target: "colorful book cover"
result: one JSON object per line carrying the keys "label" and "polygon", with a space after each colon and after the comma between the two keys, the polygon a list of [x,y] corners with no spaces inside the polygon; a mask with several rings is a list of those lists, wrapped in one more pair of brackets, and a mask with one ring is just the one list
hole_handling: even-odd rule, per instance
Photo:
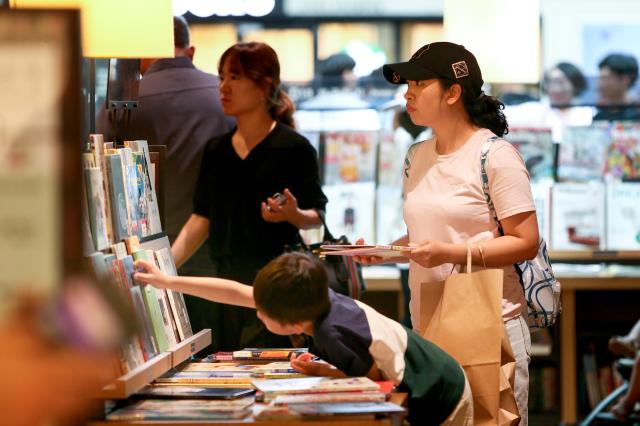
{"label": "colorful book cover", "polygon": [[[181,293],[167,289],[166,292],[169,304],[180,340],[183,340],[193,335],[192,329],[183,296]],[[161,249],[156,251],[155,254],[159,267],[162,271],[168,275],[177,276],[177,272],[170,248],[164,247]]]}
{"label": "colorful book cover", "polygon": [[551,233],[551,249],[556,250],[603,250],[605,243],[605,189],[602,183],[596,181],[587,183],[559,183],[552,186]]}
{"label": "colorful book cover", "polygon": [[137,182],[137,167],[134,162],[133,154],[130,148],[122,148],[118,150],[120,154],[122,162],[125,190],[126,194],[127,220],[127,230],[129,236],[140,236],[140,231],[138,227],[139,212],[139,208],[138,204],[139,198]]}
{"label": "colorful book cover", "polygon": [[161,232],[162,228],[157,200],[157,195],[154,180],[152,164],[150,158],[149,150],[147,141],[142,140],[125,142],[137,153],[136,164],[138,167],[139,176],[142,181],[139,186],[143,188],[145,199],[144,203],[146,207],[146,211],[145,216],[148,229],[148,235],[153,235]]}
{"label": "colorful book cover", "polygon": [[636,180],[640,179],[640,123],[634,122],[617,122],[612,125],[611,134],[611,141],[607,149],[606,158],[605,173],[612,177],[624,180]]}
{"label": "colorful book cover", "polygon": [[506,138],[519,152],[524,161],[532,182],[543,180],[552,180],[554,175],[555,155],[556,145],[552,140],[552,133],[550,128],[525,128],[509,127],[509,132]]}
{"label": "colorful book cover", "polygon": [[132,300],[136,317],[140,326],[139,329],[140,336],[142,339],[142,348],[147,360],[157,355],[158,351],[151,321],[146,308],[142,292],[142,288],[139,286],[133,286],[130,290]]}
{"label": "colorful book cover", "polygon": [[106,163],[110,181],[109,191],[111,210],[111,216],[113,224],[114,236],[114,241],[121,241],[128,236],[127,221],[128,217],[127,213],[126,194],[124,175],[122,167],[122,161],[120,155],[106,155]]}
{"label": "colorful book cover", "polygon": [[329,185],[358,182],[373,182],[375,178],[375,164],[377,140],[378,138],[377,132],[327,132],[325,138],[324,184]]}
{"label": "colorful book cover", "polygon": [[564,139],[559,147],[557,171],[557,177],[559,181],[579,181],[597,180],[601,179],[605,168],[606,152],[610,142],[610,134],[609,125],[605,123],[599,123],[588,127],[567,127],[564,133]]}
{"label": "colorful book cover", "polygon": [[138,190],[138,224],[140,231],[140,236],[142,237],[150,235],[149,222],[149,213],[147,203],[147,193],[151,191],[151,189],[147,183],[149,181],[148,172],[143,154],[138,152],[133,152],[133,156],[136,169],[136,179]]}
{"label": "colorful book cover", "polygon": [[154,398],[183,399],[216,399],[227,400],[250,396],[255,393],[255,389],[247,388],[215,388],[203,387],[181,386],[155,386],[151,385],[144,388],[132,395],[133,398]]}
{"label": "colorful book cover", "polygon": [[103,186],[103,177],[101,169],[97,168],[84,169],[86,194],[87,198],[87,206],[89,211],[88,215],[94,247],[98,250],[105,250],[109,245],[109,240],[107,232],[107,222],[105,214],[106,210],[105,199],[106,199]]}
{"label": "colorful book cover", "polygon": [[379,391],[379,385],[370,379],[366,377],[328,378],[330,377],[308,377],[304,378],[300,378],[276,380],[253,380],[252,384],[267,396],[274,398],[278,395],[290,394],[313,393],[341,392],[358,391]]}
{"label": "colorful book cover", "polygon": [[103,135],[99,134],[91,134],[89,137],[90,142],[89,142],[94,158],[95,166],[101,170],[103,176],[102,187],[102,191],[105,196],[104,209],[105,207],[104,213],[106,220],[106,226],[107,236],[109,243],[114,242],[111,214],[111,209],[109,195],[110,191],[109,186],[109,178],[107,170],[104,144],[103,139]]}
{"label": "colorful book cover", "polygon": [[118,409],[107,415],[106,419],[110,421],[160,420],[214,420],[241,419],[251,414],[251,407],[254,399],[249,397],[232,400],[183,400],[151,399],[140,401],[126,407]]}
{"label": "colorful book cover", "polygon": [[[169,348],[169,342],[168,337],[165,331],[165,319],[163,316],[159,302],[160,298],[156,289],[150,285],[141,285],[144,302],[150,317],[157,346],[158,352],[166,352]],[[146,251],[140,250],[133,253],[133,260],[149,260],[146,256]]]}
{"label": "colorful book cover", "polygon": [[640,183],[612,183],[607,186],[607,208],[606,227],[607,243],[606,248],[609,250],[640,250]]}
{"label": "colorful book cover", "polygon": [[348,402],[384,402],[387,398],[387,394],[380,392],[334,392],[330,393],[306,394],[282,395],[277,396],[273,401],[273,405],[287,405],[307,403],[325,403]]}
{"label": "colorful book cover", "polygon": [[361,402],[347,402],[325,403],[312,403],[296,404],[289,406],[290,410],[304,416],[324,416],[362,414],[380,414],[403,413],[407,410],[395,403],[387,402],[363,401]]}

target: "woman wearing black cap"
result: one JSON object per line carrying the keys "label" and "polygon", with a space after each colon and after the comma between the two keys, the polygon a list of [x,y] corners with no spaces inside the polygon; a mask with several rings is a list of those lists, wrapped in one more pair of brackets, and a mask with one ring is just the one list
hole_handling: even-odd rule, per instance
{"label": "woman wearing black cap", "polygon": [[[522,313],[526,313],[526,300],[513,264],[536,256],[538,243],[538,228],[528,174],[521,158],[513,146],[501,139],[492,142],[487,161],[488,189],[505,235],[500,234],[497,224],[492,218],[484,196],[480,166],[481,148],[488,139],[506,134],[508,130],[501,101],[482,92],[483,79],[476,58],[461,45],[445,42],[427,44],[417,51],[408,62],[385,65],[383,71],[386,79],[395,84],[408,83],[405,96],[408,111],[414,124],[431,127],[434,138],[412,146],[405,160],[404,181],[404,217],[409,233],[393,244],[417,246],[405,260],[410,262],[409,282],[412,296],[410,308],[414,329],[420,326],[420,287],[425,283],[443,281],[449,276],[454,265],[465,264],[467,243],[471,245],[474,264],[504,268],[502,315],[516,360],[515,394],[523,425],[527,425],[528,364],[530,357],[530,334]],[[381,263],[373,258],[362,258],[363,263]]]}

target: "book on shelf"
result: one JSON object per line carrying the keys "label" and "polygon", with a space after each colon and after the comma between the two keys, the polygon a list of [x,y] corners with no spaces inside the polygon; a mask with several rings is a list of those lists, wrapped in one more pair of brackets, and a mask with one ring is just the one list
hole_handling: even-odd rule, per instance
{"label": "book on shelf", "polygon": [[576,182],[594,180],[599,180],[603,177],[606,157],[606,153],[610,140],[610,131],[608,123],[596,123],[587,127],[567,127],[564,132],[564,139],[559,147],[557,170],[557,177],[559,181],[571,181]]}
{"label": "book on shelf", "polygon": [[608,250],[640,250],[640,183],[612,183],[607,185],[606,206],[606,227],[607,243],[606,245]]}
{"label": "book on shelf", "polygon": [[601,250],[605,247],[605,189],[603,183],[594,181],[586,183],[557,183],[552,187],[551,232],[551,240],[550,245],[552,250],[586,251]]}
{"label": "book on shelf", "polygon": [[239,361],[281,361],[288,362],[292,354],[298,354],[308,352],[308,348],[245,348],[241,350],[229,352],[219,352],[209,355],[207,359],[213,361],[230,361],[234,360]]}
{"label": "book on shelf", "polygon": [[106,249],[109,245],[109,240],[107,228],[106,205],[106,199],[103,186],[103,174],[100,168],[94,167],[84,169],[84,178],[87,201],[88,215],[93,245],[98,250]]}
{"label": "book on shelf", "polygon": [[113,223],[114,237],[114,241],[121,241],[129,235],[128,231],[127,220],[128,216],[127,209],[127,202],[125,182],[121,156],[118,154],[110,154],[106,156],[107,175],[110,181],[109,190],[109,194],[111,209],[111,215]]}
{"label": "book on shelf", "polygon": [[178,367],[180,371],[237,371],[251,372],[256,374],[271,373],[296,373],[296,370],[292,368],[289,362],[272,362],[265,364],[248,364],[237,361],[235,362],[219,362],[215,363],[203,362],[196,362],[186,363]]}
{"label": "book on shelf", "polygon": [[[160,305],[160,298],[157,289],[149,285],[140,285],[142,292],[143,298],[152,326],[157,346],[158,352],[164,352],[168,350],[169,346],[169,342],[167,334],[165,331],[165,319],[164,321]],[[154,261],[147,258],[146,250],[139,250],[133,253],[133,260],[145,260]]]}
{"label": "book on shelf", "polygon": [[393,257],[402,256],[404,253],[412,251],[415,247],[406,246],[390,245],[376,244],[378,245],[321,245],[321,255],[332,255],[349,256],[362,255],[382,257]]}
{"label": "book on shelf", "polygon": [[157,195],[155,185],[155,181],[152,170],[153,170],[150,156],[148,144],[146,140],[137,140],[133,141],[126,141],[124,146],[128,146],[133,150],[136,160],[135,162],[138,168],[139,186],[141,196],[140,205],[144,205],[144,210],[142,213],[146,219],[147,231],[145,235],[151,235],[156,234],[162,231],[161,223],[157,199]]}
{"label": "book on shelf", "polygon": [[551,128],[537,128],[515,127],[510,126],[507,138],[510,143],[516,148],[522,157],[532,182],[548,179],[553,179],[557,145],[552,142],[552,132]]}
{"label": "book on shelf", "polygon": [[324,403],[312,403],[294,404],[289,406],[290,410],[303,416],[323,416],[346,415],[371,414],[386,414],[403,413],[407,410],[396,404],[389,402],[363,401],[361,402],[346,402]]}
{"label": "book on shelf", "polygon": [[638,180],[640,177],[640,123],[636,122],[614,122],[611,126],[611,132],[610,143],[607,147],[605,169],[605,174],[614,178],[625,180]]}
{"label": "book on shelf", "polygon": [[376,150],[378,136],[377,132],[329,132],[325,134],[324,183],[329,185],[358,182],[366,182],[375,180]]}
{"label": "book on shelf", "polygon": [[[179,340],[183,340],[193,335],[186,306],[182,293],[167,289],[163,291],[165,292],[176,328],[178,334]],[[166,274],[172,276],[177,276],[177,272],[170,248],[165,247],[154,252],[159,268]]]}
{"label": "book on shelf", "polygon": [[380,388],[378,384],[366,377],[331,378],[325,377],[308,377],[306,378],[300,378],[276,380],[253,380],[253,386],[264,393],[265,400],[270,401],[279,395],[292,394],[317,393],[339,392],[360,391],[379,391]]}
{"label": "book on shelf", "polygon": [[253,377],[251,372],[245,371],[178,371],[172,370],[157,378],[155,384],[174,385],[195,385],[208,386],[231,385],[251,387]]}
{"label": "book on shelf", "polygon": [[134,393],[131,397],[137,399],[147,398],[152,399],[216,399],[227,400],[250,396],[255,393],[255,389],[249,388],[216,388],[206,387],[184,386],[159,386],[149,385]]}
{"label": "book on shelf", "polygon": [[288,405],[306,403],[324,403],[347,402],[382,402],[388,400],[388,394],[374,391],[375,392],[333,392],[327,393],[305,394],[281,395],[276,396],[272,403],[274,405]]}
{"label": "book on shelf", "polygon": [[105,418],[110,421],[163,420],[216,420],[241,419],[251,414],[251,407],[254,401],[251,397],[232,400],[184,400],[150,399],[137,402],[109,413]]}

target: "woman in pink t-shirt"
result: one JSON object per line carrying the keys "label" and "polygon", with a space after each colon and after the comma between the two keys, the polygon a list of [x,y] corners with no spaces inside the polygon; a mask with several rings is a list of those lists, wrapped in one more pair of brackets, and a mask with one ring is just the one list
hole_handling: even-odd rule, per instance
{"label": "woman in pink t-shirt", "polygon": [[[386,79],[395,84],[407,83],[407,110],[415,124],[431,127],[434,137],[411,147],[405,160],[404,177],[404,217],[409,233],[392,244],[417,246],[404,261],[410,262],[409,283],[412,295],[410,309],[414,326],[420,334],[420,287],[426,283],[446,280],[455,265],[465,263],[467,243],[471,245],[474,265],[483,265],[482,253],[486,266],[505,268],[502,314],[516,360],[515,395],[522,418],[520,425],[527,425],[528,367],[530,356],[530,338],[527,324],[521,314],[527,310],[524,295],[513,264],[536,256],[538,244],[538,228],[528,175],[523,161],[513,146],[502,139],[492,143],[487,160],[490,194],[505,235],[501,235],[486,203],[481,182],[480,153],[484,141],[493,136],[503,136],[507,131],[507,123],[502,110],[504,106],[500,101],[481,92],[483,83],[480,69],[474,56],[461,45],[445,42],[427,44],[417,51],[408,62],[385,65],[383,71]],[[361,261],[366,264],[385,262],[371,257],[362,257]]]}

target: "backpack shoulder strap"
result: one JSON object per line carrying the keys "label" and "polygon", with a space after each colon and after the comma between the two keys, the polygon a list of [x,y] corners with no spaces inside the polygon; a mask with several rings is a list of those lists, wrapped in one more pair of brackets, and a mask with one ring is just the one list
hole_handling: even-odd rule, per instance
{"label": "backpack shoulder strap", "polygon": [[481,150],[481,156],[480,160],[481,164],[481,180],[483,192],[489,208],[490,213],[497,224],[500,234],[504,235],[503,229],[498,219],[496,211],[493,202],[489,193],[489,181],[487,172],[486,167],[488,155],[490,148],[493,143],[501,138],[497,136],[492,136],[485,141]]}

